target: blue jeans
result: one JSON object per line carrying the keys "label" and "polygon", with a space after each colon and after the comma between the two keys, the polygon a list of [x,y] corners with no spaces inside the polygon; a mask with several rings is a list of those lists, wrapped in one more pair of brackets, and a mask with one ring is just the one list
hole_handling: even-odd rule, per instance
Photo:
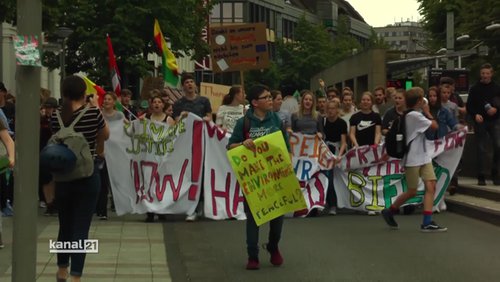
{"label": "blue jeans", "polygon": [[[58,241],[76,241],[88,239],[88,234],[92,219],[95,210],[100,187],[100,180],[98,168],[95,165],[93,175],[89,177],[66,182],[56,182],[55,198],[58,204],[59,212],[59,228]],[[60,267],[67,267],[71,264],[70,274],[74,276],[82,276],[85,259],[85,253],[57,253],[57,265]]]}
{"label": "blue jeans", "polygon": [[[251,259],[258,260],[259,246],[258,248],[259,234],[259,228],[256,223],[245,201],[245,211],[247,219],[246,222],[246,238],[248,258]],[[280,216],[270,221],[270,227],[268,241],[267,246],[267,250],[271,252],[278,249],[278,244],[280,240],[281,236],[284,216]]]}
{"label": "blue jeans", "polygon": [[493,156],[493,162],[491,166],[491,174],[492,178],[499,178],[500,162],[500,117],[495,120],[491,121],[485,121],[481,124],[475,123],[474,124],[475,137],[477,145],[477,159],[478,177],[483,177],[488,173],[485,171],[484,158],[492,152],[487,152],[487,142],[492,142]]}

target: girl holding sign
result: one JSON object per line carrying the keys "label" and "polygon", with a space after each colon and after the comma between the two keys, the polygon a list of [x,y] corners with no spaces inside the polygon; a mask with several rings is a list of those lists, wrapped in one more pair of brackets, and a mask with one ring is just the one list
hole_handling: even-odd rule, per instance
{"label": "girl holding sign", "polygon": [[[247,95],[247,99],[250,103],[251,107],[246,113],[244,117],[239,119],[236,124],[228,143],[228,149],[232,149],[240,146],[244,146],[251,150],[256,150],[253,140],[266,135],[282,130],[285,142],[290,153],[290,147],[287,135],[283,128],[281,120],[273,110],[273,99],[268,87],[261,85],[256,85],[251,88]],[[259,250],[258,244],[259,238],[259,229],[251,212],[245,200],[245,212],[247,217],[246,226],[246,237],[248,260],[246,267],[249,270],[255,270],[259,269],[259,260],[258,256]],[[283,259],[279,250],[278,246],[281,236],[283,221],[283,216],[280,216],[270,221],[269,242],[265,245],[266,249],[270,254],[270,262],[275,266],[279,266],[283,263]]]}

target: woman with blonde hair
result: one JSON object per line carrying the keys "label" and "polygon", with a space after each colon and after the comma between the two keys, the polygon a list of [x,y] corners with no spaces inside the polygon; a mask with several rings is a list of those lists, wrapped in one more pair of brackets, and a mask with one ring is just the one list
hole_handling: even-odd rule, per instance
{"label": "woman with blonde hair", "polygon": [[379,114],[374,112],[372,109],[374,98],[370,91],[368,91],[363,93],[360,104],[360,111],[356,113],[351,117],[350,122],[350,129],[349,136],[352,143],[353,147],[357,147],[365,145],[375,145],[380,143],[381,139],[381,118]]}
{"label": "woman with blonde hair", "polygon": [[301,97],[298,111],[292,115],[291,120],[291,128],[293,132],[298,132],[311,135],[317,134],[321,139],[323,135],[320,129],[320,125],[322,118],[316,110],[316,100],[314,95],[312,91],[308,90],[302,90],[301,93]]}

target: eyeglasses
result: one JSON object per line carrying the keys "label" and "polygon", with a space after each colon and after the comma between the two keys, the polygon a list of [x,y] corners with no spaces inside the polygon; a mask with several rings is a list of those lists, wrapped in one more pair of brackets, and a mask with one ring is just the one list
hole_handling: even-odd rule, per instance
{"label": "eyeglasses", "polygon": [[273,99],[271,95],[267,95],[262,97],[257,98],[257,100],[262,100],[263,99],[268,100],[272,100]]}

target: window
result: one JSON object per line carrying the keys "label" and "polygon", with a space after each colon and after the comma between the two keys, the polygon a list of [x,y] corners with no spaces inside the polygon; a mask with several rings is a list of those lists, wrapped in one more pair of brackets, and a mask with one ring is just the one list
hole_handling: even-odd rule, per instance
{"label": "window", "polygon": [[211,13],[211,17],[214,19],[220,19],[220,4],[215,4],[212,9]]}
{"label": "window", "polygon": [[[227,3],[219,4],[215,4],[211,12],[211,22],[225,22],[229,23],[234,22],[243,22],[243,3],[239,2],[235,3]],[[250,17],[253,18],[253,11],[254,10],[250,9]],[[251,8],[253,4],[250,4]]]}

